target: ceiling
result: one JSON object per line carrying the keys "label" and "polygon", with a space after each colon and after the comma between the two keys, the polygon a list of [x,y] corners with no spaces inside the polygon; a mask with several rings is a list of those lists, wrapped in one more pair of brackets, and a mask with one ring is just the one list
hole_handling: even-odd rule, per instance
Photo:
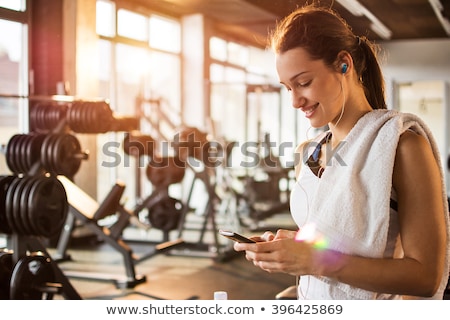
{"label": "ceiling", "polygon": [[[252,42],[256,45],[265,46],[266,36],[277,20],[286,15],[299,6],[313,2],[335,9],[351,26],[355,34],[364,35],[373,40],[384,40],[370,28],[371,22],[366,15],[360,16],[355,16],[347,10],[336,0],[135,0],[143,5],[172,14],[179,15],[201,13],[217,21],[217,30],[231,34],[238,39]],[[450,38],[443,27],[428,0],[358,0],[370,13],[368,14],[374,16],[393,32],[389,40]],[[440,0],[442,7],[441,13],[445,19],[450,19],[450,0]]]}

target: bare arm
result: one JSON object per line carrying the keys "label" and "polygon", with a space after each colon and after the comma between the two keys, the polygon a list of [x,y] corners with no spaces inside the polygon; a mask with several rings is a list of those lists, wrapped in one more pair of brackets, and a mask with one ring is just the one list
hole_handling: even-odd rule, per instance
{"label": "bare arm", "polygon": [[441,176],[438,167],[429,145],[424,138],[407,131],[400,139],[395,162],[393,184],[398,196],[400,234],[405,257],[396,259],[376,259],[345,255],[328,250],[316,250],[309,244],[279,237],[270,242],[248,245],[235,245],[237,250],[247,250],[247,258],[263,269],[270,272],[285,272],[297,275],[309,274],[326,276],[363,289],[378,292],[420,296],[432,296],[438,288],[444,266],[446,243],[445,216],[443,212]]}

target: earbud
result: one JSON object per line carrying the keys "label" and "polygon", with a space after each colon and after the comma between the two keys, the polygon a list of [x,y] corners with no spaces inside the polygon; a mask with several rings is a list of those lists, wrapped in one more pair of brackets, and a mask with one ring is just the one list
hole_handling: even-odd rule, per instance
{"label": "earbud", "polygon": [[342,74],[345,74],[348,68],[348,65],[346,63],[342,63],[341,67],[343,68],[341,70]]}

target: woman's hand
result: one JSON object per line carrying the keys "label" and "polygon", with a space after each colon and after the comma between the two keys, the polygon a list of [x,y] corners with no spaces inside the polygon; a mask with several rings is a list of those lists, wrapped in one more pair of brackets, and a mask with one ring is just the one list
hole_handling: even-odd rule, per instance
{"label": "woman's hand", "polygon": [[233,248],[237,251],[246,251],[246,259],[253,262],[253,264],[268,272],[273,273],[280,272],[295,275],[312,274],[315,258],[314,260],[315,251],[311,244],[304,242],[295,241],[296,231],[284,230],[278,230],[275,236],[272,232],[266,232],[259,237],[252,237],[257,243],[252,244],[242,243],[235,243]]}

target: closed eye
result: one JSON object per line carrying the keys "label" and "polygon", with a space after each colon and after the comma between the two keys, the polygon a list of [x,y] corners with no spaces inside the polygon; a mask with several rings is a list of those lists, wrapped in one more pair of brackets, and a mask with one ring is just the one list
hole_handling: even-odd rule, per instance
{"label": "closed eye", "polygon": [[312,82],[312,80],[308,80],[310,81],[302,82],[300,82],[296,85],[299,87],[308,87]]}

